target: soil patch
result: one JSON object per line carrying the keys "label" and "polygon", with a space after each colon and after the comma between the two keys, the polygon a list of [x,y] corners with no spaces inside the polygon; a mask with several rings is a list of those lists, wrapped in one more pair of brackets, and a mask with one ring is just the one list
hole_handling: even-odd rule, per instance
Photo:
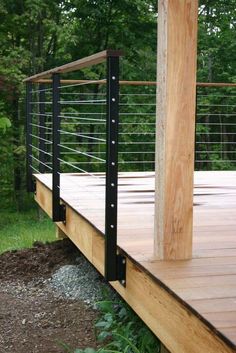
{"label": "soil patch", "polygon": [[0,353],[61,353],[67,351],[61,346],[65,344],[71,347],[71,353],[76,348],[96,347],[96,340],[94,330],[94,323],[97,317],[97,312],[86,305],[83,300],[60,297],[49,284],[52,274],[62,267],[68,265],[76,265],[80,261],[82,256],[77,249],[68,239],[45,245],[38,243],[31,249],[8,252],[0,255]]}

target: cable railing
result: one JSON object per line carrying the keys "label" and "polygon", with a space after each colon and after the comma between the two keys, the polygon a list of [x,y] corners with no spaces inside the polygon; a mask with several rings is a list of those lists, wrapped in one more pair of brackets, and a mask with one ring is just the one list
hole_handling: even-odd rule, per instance
{"label": "cable railing", "polygon": [[[52,217],[54,222],[66,222],[66,207],[61,200],[61,192],[66,188],[61,177],[72,174],[87,175],[87,183],[80,186],[76,183],[79,193],[86,192],[86,199],[96,196],[90,194],[90,186],[95,180],[100,189],[99,195],[104,215],[105,251],[105,276],[108,281],[119,280],[125,283],[125,257],[117,252],[117,228],[118,190],[120,172],[143,172],[155,170],[156,104],[156,82],[134,81],[124,81],[119,79],[119,58],[122,53],[115,51],[106,51],[36,75],[26,79],[26,103],[27,131],[26,135],[27,157],[27,189],[31,192],[35,191],[34,175],[45,173],[52,175]],[[235,108],[236,84],[215,84],[198,83],[197,89],[195,156],[195,170],[236,169],[236,112]],[[88,66],[91,79],[86,77]],[[82,78],[75,79],[79,72]],[[73,72],[73,80],[69,75]]]}
{"label": "cable railing", "polygon": [[195,149],[195,170],[236,170],[236,85],[226,85],[224,86],[212,86],[198,87],[197,92],[196,136]]}
{"label": "cable railing", "polygon": [[[61,175],[70,172],[84,173],[92,178],[101,179],[101,186],[103,186],[105,197],[104,209],[105,221],[105,278],[110,281],[119,280],[125,283],[125,257],[117,252],[117,199],[118,177],[118,146],[119,102],[119,58],[122,52],[107,50],[31,77],[26,79],[26,115],[27,123],[26,136],[27,158],[27,189],[31,192],[35,191],[34,174],[47,173],[52,174],[52,218],[54,222],[66,222],[66,206],[61,201]],[[86,74],[83,69],[93,66],[93,73],[104,85],[100,87],[96,79],[74,81],[61,79],[61,76],[70,72]]]}

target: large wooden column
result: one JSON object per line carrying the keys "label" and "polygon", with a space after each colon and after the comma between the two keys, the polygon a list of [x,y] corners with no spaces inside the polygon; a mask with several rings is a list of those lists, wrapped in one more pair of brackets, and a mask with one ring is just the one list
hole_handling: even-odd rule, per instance
{"label": "large wooden column", "polygon": [[159,0],[158,17],[158,43],[157,76],[158,85],[157,94],[157,127],[156,150],[156,198],[155,221],[155,256],[160,259],[191,259],[192,252],[193,193],[194,151],[195,116],[196,77],[197,33],[198,0]]}

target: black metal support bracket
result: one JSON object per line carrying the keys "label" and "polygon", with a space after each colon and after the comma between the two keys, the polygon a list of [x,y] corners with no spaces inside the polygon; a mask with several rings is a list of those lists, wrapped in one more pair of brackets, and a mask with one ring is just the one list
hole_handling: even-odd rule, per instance
{"label": "black metal support bracket", "polygon": [[119,118],[119,57],[108,56],[107,61],[107,103],[106,101],[107,109],[107,119],[106,126],[107,130],[106,147],[106,176],[105,219],[105,280],[112,281],[120,280],[122,284],[125,284],[126,273],[125,268],[126,261],[124,257],[117,254],[117,203],[118,181],[118,140]]}
{"label": "black metal support bracket", "polygon": [[32,163],[32,103],[32,84],[33,83],[29,82],[26,85],[26,179],[27,191],[30,192],[35,192],[36,188],[36,186],[35,182],[33,178]]}
{"label": "black metal support bracket", "polygon": [[44,85],[40,83],[39,88],[39,127],[38,131],[39,135],[38,145],[39,149],[39,172],[41,173],[45,173],[46,169],[45,165],[46,159],[45,161],[46,141],[46,131],[45,126],[46,128],[45,120],[46,116],[45,115],[45,94]]}
{"label": "black metal support bracket", "polygon": [[53,103],[52,111],[53,109],[52,135],[53,139],[52,143],[52,218],[54,222],[61,222],[59,221],[65,222],[66,217],[65,206],[60,203],[60,143],[60,75],[56,73],[52,76],[53,80],[52,83],[53,93],[52,105]]}

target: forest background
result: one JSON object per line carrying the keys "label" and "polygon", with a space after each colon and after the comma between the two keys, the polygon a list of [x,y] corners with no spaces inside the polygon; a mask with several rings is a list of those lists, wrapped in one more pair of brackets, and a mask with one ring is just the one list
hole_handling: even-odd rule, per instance
{"label": "forest background", "polygon": [[[156,53],[157,9],[156,0],[24,0],[0,0],[0,181],[0,210],[25,211],[33,207],[32,197],[25,192],[25,87],[21,80],[30,75],[84,57],[108,48],[124,50],[125,56],[122,64],[125,68],[123,80],[155,80],[156,74]],[[235,0],[201,0],[199,6],[198,62],[197,81],[202,82],[236,82],[235,64],[236,60],[236,11]],[[233,161],[236,157],[233,150],[224,153],[224,163],[214,163],[206,165],[212,169],[235,169],[236,165]],[[235,142],[235,127],[234,122],[227,127],[227,142],[231,142],[231,147]],[[232,120],[236,104],[232,99],[235,90],[231,90],[231,109]],[[220,153],[214,153],[214,160],[222,162]],[[208,100],[214,102],[215,97],[209,94]],[[221,145],[214,145],[216,151],[221,150]],[[208,143],[212,138],[210,134],[206,134]],[[204,129],[204,125],[197,128]]]}

